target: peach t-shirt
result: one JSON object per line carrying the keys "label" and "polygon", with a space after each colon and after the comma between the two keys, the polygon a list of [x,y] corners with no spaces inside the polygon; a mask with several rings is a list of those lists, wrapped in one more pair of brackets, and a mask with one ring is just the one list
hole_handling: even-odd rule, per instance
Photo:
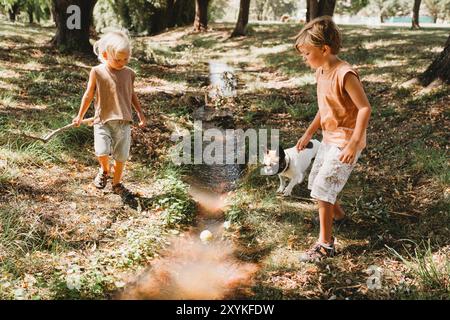
{"label": "peach t-shirt", "polygon": [[135,77],[135,73],[130,67],[125,67],[120,70],[115,70],[110,68],[105,64],[101,64],[93,68],[96,74],[96,99],[94,103],[95,109],[94,124],[101,123],[105,123],[111,120],[123,120],[132,122],[132,103],[133,85]]}
{"label": "peach t-shirt", "polygon": [[[320,66],[316,71],[317,93],[319,112],[320,112],[323,142],[327,143],[334,144],[341,148],[345,147],[352,135],[355,128],[358,109],[349,96],[344,87],[344,78],[347,73],[352,73],[359,79],[358,73],[351,65],[344,61],[340,61],[334,67],[329,70],[323,70]],[[358,147],[361,151],[366,145],[366,135],[365,131],[363,137]]]}

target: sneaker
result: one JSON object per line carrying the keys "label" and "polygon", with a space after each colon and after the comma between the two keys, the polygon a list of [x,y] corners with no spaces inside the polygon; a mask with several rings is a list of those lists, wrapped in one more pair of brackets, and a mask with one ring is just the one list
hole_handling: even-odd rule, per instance
{"label": "sneaker", "polygon": [[317,243],[310,248],[310,249],[304,252],[300,255],[299,260],[301,262],[317,262],[325,258],[332,257],[336,255],[334,243],[334,238],[332,238],[332,244],[327,244],[329,245],[318,243]]}
{"label": "sneaker", "polygon": [[93,182],[94,186],[99,189],[103,189],[106,187],[108,178],[108,173],[105,173],[100,169]]}

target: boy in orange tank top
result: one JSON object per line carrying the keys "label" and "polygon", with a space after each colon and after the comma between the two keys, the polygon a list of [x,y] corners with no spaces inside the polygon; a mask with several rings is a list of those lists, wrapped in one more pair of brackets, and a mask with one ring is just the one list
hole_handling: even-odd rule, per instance
{"label": "boy in orange tank top", "polygon": [[308,187],[311,191],[311,197],[318,201],[319,209],[320,232],[318,241],[308,250],[301,254],[299,260],[303,262],[311,262],[321,260],[322,258],[334,256],[335,252],[334,239],[332,235],[332,229],[333,221],[338,222],[344,220],[345,214],[336,199],[338,194],[342,190],[362,151],[366,145],[366,131],[371,111],[370,104],[366,96],[357,72],[351,65],[337,57],[341,46],[341,33],[330,17],[324,16],[310,21],[300,32],[296,38],[295,48],[302,56],[304,60],[311,68],[316,69],[317,96],[319,109],[314,119],[296,145],[298,150],[303,150],[318,129],[322,130],[323,139],[310,173],[308,181]]}

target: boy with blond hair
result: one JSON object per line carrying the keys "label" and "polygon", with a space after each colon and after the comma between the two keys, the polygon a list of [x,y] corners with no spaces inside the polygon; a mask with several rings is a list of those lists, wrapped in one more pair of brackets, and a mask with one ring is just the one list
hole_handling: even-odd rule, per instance
{"label": "boy with blond hair", "polygon": [[102,190],[106,186],[110,171],[109,156],[114,158],[114,173],[112,181],[112,192],[122,195],[130,194],[128,190],[124,187],[121,180],[124,167],[128,158],[131,140],[132,105],[137,113],[141,127],[146,125],[146,119],[134,89],[135,72],[127,66],[131,53],[131,47],[129,39],[126,33],[122,31],[110,31],[94,44],[94,52],[98,57],[101,63],[91,69],[87,89],[83,96],[80,108],[77,117],[72,120],[75,125],[79,126],[95,95],[94,138],[94,149],[100,165],[99,171],[94,180],[94,186]]}
{"label": "boy with blond hair", "polygon": [[337,56],[341,47],[341,33],[330,17],[324,15],[307,23],[296,37],[295,48],[302,55],[305,62],[312,68],[316,70],[315,75],[317,86],[318,111],[314,119],[296,145],[298,151],[303,150],[318,129],[322,129],[323,140],[317,154],[309,176],[308,187],[311,191],[311,197],[318,201],[319,209],[320,232],[318,241],[308,250],[302,253],[299,260],[303,262],[311,262],[334,256],[335,248],[332,230],[333,221],[338,222],[345,218],[345,214],[337,200],[338,193],[342,190],[362,151],[366,145],[366,131],[371,112],[371,108],[363,88],[357,71],[349,64]]}

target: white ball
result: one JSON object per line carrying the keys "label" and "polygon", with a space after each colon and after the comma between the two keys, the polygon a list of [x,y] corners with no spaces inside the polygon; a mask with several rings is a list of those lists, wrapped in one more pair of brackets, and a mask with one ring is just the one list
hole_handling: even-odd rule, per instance
{"label": "white ball", "polygon": [[224,229],[226,230],[230,229],[231,225],[231,222],[229,221],[225,221],[223,224]]}
{"label": "white ball", "polygon": [[202,242],[207,242],[211,241],[213,237],[212,233],[208,230],[205,230],[200,233],[200,238]]}

